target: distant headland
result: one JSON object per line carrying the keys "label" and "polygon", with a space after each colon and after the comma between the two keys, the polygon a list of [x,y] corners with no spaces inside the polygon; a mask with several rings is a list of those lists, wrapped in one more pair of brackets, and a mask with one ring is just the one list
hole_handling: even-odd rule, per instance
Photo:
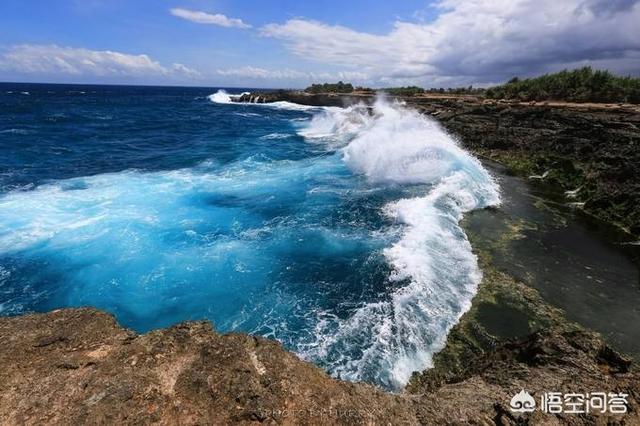
{"label": "distant headland", "polygon": [[521,79],[516,76],[504,84],[485,88],[480,88],[471,86],[450,88],[425,88],[413,86],[383,88],[376,90],[364,87],[355,87],[351,84],[341,82],[336,83],[312,84],[303,91],[311,94],[328,93],[369,93],[380,92],[395,96],[407,97],[428,94],[468,95],[482,97],[488,99],[504,99],[522,101],[557,101],[580,102],[613,103],[640,103],[640,79],[629,76],[617,76],[606,70],[595,70],[590,67],[584,67],[579,69],[563,71],[532,78]]}

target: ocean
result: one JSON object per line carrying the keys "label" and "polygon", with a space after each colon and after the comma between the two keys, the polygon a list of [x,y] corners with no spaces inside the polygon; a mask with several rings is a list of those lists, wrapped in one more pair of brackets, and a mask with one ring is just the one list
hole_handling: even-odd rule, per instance
{"label": "ocean", "polygon": [[271,104],[231,104],[229,94],[243,92],[235,89],[13,84],[0,84],[0,315],[40,312],[62,307],[93,306],[111,312],[123,326],[142,332],[188,320],[209,319],[219,332],[240,331],[277,339],[287,348],[339,378],[369,382],[390,390],[402,388],[413,371],[429,367],[432,355],[443,346],[448,331],[468,308],[482,275],[460,222],[463,213],[500,203],[499,188],[489,173],[433,120],[382,98],[371,108],[360,105],[347,108],[310,107],[282,102]]}

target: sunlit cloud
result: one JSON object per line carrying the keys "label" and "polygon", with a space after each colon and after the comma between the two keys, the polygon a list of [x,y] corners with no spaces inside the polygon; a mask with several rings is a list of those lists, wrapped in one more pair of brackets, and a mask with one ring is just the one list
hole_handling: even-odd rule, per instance
{"label": "sunlit cloud", "polygon": [[357,31],[349,28],[301,18],[291,19],[281,24],[269,24],[259,29],[262,36],[280,40],[295,55],[327,65],[338,65],[365,73],[381,82],[414,82],[426,84],[441,82],[460,84],[502,81],[515,75],[529,75],[561,69],[570,66],[595,65],[605,63],[613,72],[638,74],[640,67],[640,8],[637,0],[543,0],[531,1],[497,0],[489,2],[478,0],[446,0],[434,5],[439,14],[435,20],[427,23],[396,22],[390,32],[380,35]]}
{"label": "sunlit cloud", "polygon": [[175,16],[195,23],[202,24],[216,25],[224,27],[247,28],[251,28],[251,25],[245,23],[240,19],[234,18],[230,18],[222,14],[212,14],[201,11],[197,11],[181,8],[174,8],[169,11],[170,13]]}
{"label": "sunlit cloud", "polygon": [[175,63],[169,66],[164,66],[143,53],[136,55],[107,50],[99,51],[82,48],[64,47],[56,45],[35,45],[25,44],[13,46],[0,54],[0,69],[25,74],[51,75],[88,76],[125,76],[142,77],[151,76],[174,77],[185,77],[192,78],[201,76],[199,72],[179,63]]}

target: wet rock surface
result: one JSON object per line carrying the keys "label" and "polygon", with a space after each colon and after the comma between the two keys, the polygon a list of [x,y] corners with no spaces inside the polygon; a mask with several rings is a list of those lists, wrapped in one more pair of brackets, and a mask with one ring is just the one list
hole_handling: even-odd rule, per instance
{"label": "wet rock surface", "polygon": [[[425,394],[417,408],[418,418],[428,424],[445,424],[449,422],[478,422],[475,424],[636,424],[640,422],[638,402],[640,386],[640,377],[637,372],[629,372],[630,361],[611,350],[594,334],[579,330],[566,332],[540,331],[520,340],[511,340],[500,344],[494,349],[470,361],[467,367],[460,373],[443,382],[433,379],[438,370],[428,370],[410,384],[408,392],[417,392],[422,389],[436,389]],[[625,415],[597,414],[563,414],[551,415],[538,410],[528,413],[517,415],[510,410],[508,400],[522,389],[526,389],[540,405],[540,399],[545,392],[581,393],[602,391],[607,392],[622,392],[629,395],[629,412]]]}
{"label": "wet rock surface", "polygon": [[[604,344],[595,334],[582,331],[541,331],[520,340],[509,340],[468,361],[467,367],[443,380],[435,378],[431,370],[415,378],[403,394],[389,394],[369,385],[334,380],[316,367],[287,352],[276,342],[241,334],[219,335],[205,322],[191,322],[139,335],[120,327],[110,315],[95,309],[62,309],[48,313],[0,318],[0,423],[5,424],[245,424],[255,423],[278,424],[537,424],[541,421],[551,424],[639,424],[640,376],[629,361]],[[551,415],[538,412],[517,416],[509,410],[509,400],[523,388],[537,397],[544,391],[607,391],[628,393],[629,413],[622,415]]]}
{"label": "wet rock surface", "polygon": [[578,207],[604,221],[619,225],[637,237],[640,233],[640,114],[639,109],[629,108],[608,109],[548,106],[543,105],[473,104],[466,103],[438,114],[439,109],[431,105],[421,105],[423,111],[433,114],[450,131],[459,137],[465,147],[509,166],[517,173],[547,185],[559,195],[565,195],[558,200]]}

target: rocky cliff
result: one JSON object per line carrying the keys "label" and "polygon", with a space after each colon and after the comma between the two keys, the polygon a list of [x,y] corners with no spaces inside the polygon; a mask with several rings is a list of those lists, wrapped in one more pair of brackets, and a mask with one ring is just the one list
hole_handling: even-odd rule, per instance
{"label": "rocky cliff", "polygon": [[[0,319],[0,423],[5,424],[243,424],[256,423],[279,424],[540,424],[640,424],[640,375],[627,360],[605,345],[596,335],[582,331],[560,332],[548,331],[536,333],[524,339],[508,341],[472,361],[464,371],[441,382],[427,375],[417,378],[403,394],[390,394],[365,384],[344,382],[330,378],[323,371],[287,352],[277,342],[241,334],[219,335],[205,322],[191,322],[139,335],[120,327],[110,315],[93,309],[65,309],[46,313]],[[598,391],[627,393],[628,414],[552,415],[537,411],[517,416],[509,410],[509,400],[522,389],[526,389],[537,398],[545,391],[575,392]]]}

